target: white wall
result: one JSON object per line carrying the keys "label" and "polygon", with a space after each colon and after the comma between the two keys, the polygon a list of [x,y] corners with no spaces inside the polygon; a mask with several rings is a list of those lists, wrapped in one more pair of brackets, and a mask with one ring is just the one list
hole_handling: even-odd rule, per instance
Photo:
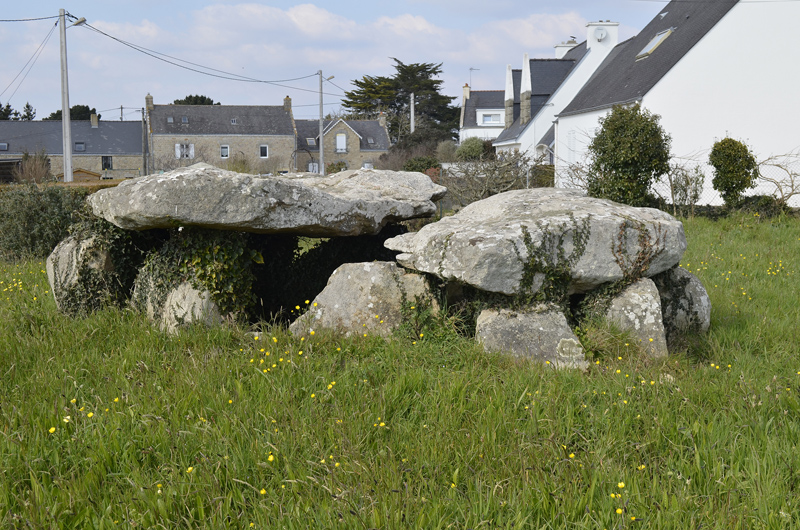
{"label": "white wall", "polygon": [[[750,0],[738,4],[660,81],[643,97],[642,106],[661,117],[661,125],[672,137],[672,152],[676,162],[703,165],[706,175],[706,202],[720,202],[711,186],[712,171],[706,162],[714,142],[727,136],[741,140],[748,144],[758,160],[800,149],[800,50],[796,45],[795,31],[800,15],[800,3]],[[586,143],[607,110],[559,119],[557,133],[557,179],[563,176],[570,154],[567,148],[567,136],[571,130],[579,139],[573,161],[585,156]],[[772,190],[764,187],[752,193],[768,193]]]}

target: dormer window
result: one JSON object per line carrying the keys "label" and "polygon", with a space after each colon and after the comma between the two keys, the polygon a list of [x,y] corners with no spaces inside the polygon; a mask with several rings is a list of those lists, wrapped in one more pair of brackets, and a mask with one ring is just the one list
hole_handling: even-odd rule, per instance
{"label": "dormer window", "polygon": [[74,145],[74,151],[77,152],[85,152],[86,149],[85,142],[75,142]]}
{"label": "dormer window", "polygon": [[500,120],[500,113],[493,114],[482,114],[482,124],[487,125],[499,125],[501,121]]}
{"label": "dormer window", "polygon": [[674,28],[670,28],[659,33],[649,41],[649,42],[639,53],[636,57],[636,60],[642,59],[648,57],[674,30]]}
{"label": "dormer window", "polygon": [[232,125],[237,125],[238,121],[238,119],[236,118],[232,118],[230,121]]}

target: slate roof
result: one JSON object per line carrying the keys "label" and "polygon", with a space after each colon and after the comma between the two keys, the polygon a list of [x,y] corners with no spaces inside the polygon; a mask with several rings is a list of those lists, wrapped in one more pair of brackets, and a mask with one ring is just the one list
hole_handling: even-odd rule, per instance
{"label": "slate roof", "polygon": [[[99,128],[91,128],[91,121],[79,121],[71,120],[72,142],[85,142],[85,151],[76,153],[73,148],[73,155],[142,155],[142,121],[99,121]],[[8,151],[0,151],[0,155],[20,155],[25,152],[34,153],[43,150],[50,155],[63,155],[62,121],[0,121],[0,143],[8,143]]]}
{"label": "slate roof", "polygon": [[470,91],[470,97],[466,100],[465,107],[463,128],[474,127],[478,127],[477,118],[477,110],[482,109],[504,109],[504,90],[493,90],[479,91]]}
{"label": "slate roof", "polygon": [[[390,145],[387,131],[378,120],[342,120],[360,136],[360,151],[387,151]],[[308,146],[308,138],[312,138],[316,139],[319,135],[319,120],[295,120],[297,131],[297,149],[315,152],[319,151],[319,145]],[[339,120],[324,120],[323,125],[326,134],[331,125],[336,123]],[[373,143],[368,142],[371,137]]]}
{"label": "slate roof", "polygon": [[[583,58],[588,50],[585,41],[567,52],[562,59],[530,59],[531,87],[531,120],[535,117],[561,85],[578,62]],[[499,135],[495,142],[502,142],[517,138],[527,126],[519,121],[520,109],[521,70],[512,70],[512,75],[514,91],[514,123]]]}
{"label": "slate roof", "polygon": [[[565,116],[639,100],[699,41],[739,0],[716,0],[696,1],[672,0],[638,35],[618,45],[573,100],[558,116]],[[637,56],[658,33],[672,28],[673,32],[647,57],[637,60]]]}
{"label": "slate roof", "polygon": [[[198,105],[176,105],[155,105],[150,112],[150,126],[152,134],[161,135],[223,135],[294,136],[295,131],[291,114],[281,106]],[[173,118],[173,123],[168,122],[169,117]],[[183,123],[184,116],[189,123]]]}

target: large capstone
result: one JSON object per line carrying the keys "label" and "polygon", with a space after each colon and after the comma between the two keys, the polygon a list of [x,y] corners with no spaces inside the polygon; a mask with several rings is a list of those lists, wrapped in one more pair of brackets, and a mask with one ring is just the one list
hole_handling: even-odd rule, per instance
{"label": "large capstone", "polygon": [[538,307],[520,311],[505,309],[496,310],[488,309],[481,312],[476,322],[476,339],[483,344],[485,351],[496,351],[543,362],[558,368],[586,368],[588,364],[585,359],[583,348],[578,339],[569,326],[564,314],[555,308]]}
{"label": "large capstone", "polygon": [[418,232],[406,234],[387,240],[386,247],[401,252],[396,259],[403,266],[436,275],[443,279],[469,284],[481,290],[511,295],[536,292],[547,277],[564,277],[570,292],[587,292],[602,284],[627,278],[650,277],[678,264],[687,246],[682,223],[668,214],[655,209],[631,207],[606,200],[586,197],[581,191],[549,188],[536,188],[505,192],[467,206],[456,214],[424,227]]}
{"label": "large capstone", "polygon": [[434,202],[446,194],[446,188],[433,183],[427,175],[415,172],[402,172],[360,169],[340,172],[324,178],[314,174],[295,174],[265,177],[235,173],[204,164],[133,179],[117,186],[94,193],[88,199],[94,214],[122,228],[137,230],[186,226],[265,233],[289,233],[314,237],[347,236],[378,233],[386,224],[414,218],[432,216],[436,210]]}
{"label": "large capstone", "polygon": [[290,325],[290,330],[293,334],[302,336],[313,330],[329,329],[348,335],[368,332],[387,337],[403,322],[404,312],[410,313],[412,307],[428,304],[434,310],[439,309],[429,291],[425,280],[422,276],[407,271],[390,262],[347,263],[336,269],[331,276],[325,289],[313,300],[307,312]]}

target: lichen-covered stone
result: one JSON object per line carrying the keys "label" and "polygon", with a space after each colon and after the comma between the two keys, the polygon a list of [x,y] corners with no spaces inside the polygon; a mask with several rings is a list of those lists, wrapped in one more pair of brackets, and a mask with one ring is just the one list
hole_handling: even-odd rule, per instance
{"label": "lichen-covered stone", "polygon": [[536,188],[506,192],[471,204],[454,215],[425,226],[418,232],[401,235],[386,241],[386,247],[401,252],[396,259],[403,266],[436,275],[443,279],[466,283],[485,291],[514,295],[523,292],[536,293],[549,271],[560,269],[568,278],[570,292],[587,292],[602,284],[623,279],[653,276],[677,264],[687,246],[682,224],[670,215],[655,209],[632,207],[604,200],[586,197],[581,191],[546,188]]}
{"label": "lichen-covered stone", "polygon": [[482,343],[486,351],[498,351],[547,363],[559,368],[585,368],[588,364],[585,359],[583,348],[578,339],[570,328],[563,313],[557,309],[541,307],[524,311],[500,310],[489,309],[482,311],[477,320],[476,329],[476,339]]}
{"label": "lichen-covered stone", "polygon": [[316,237],[347,236],[378,233],[386,224],[419,217],[429,217],[437,211],[434,202],[446,193],[446,188],[432,183],[429,177],[421,173],[361,169],[341,172],[327,177],[311,174],[300,174],[264,177],[230,172],[203,163],[189,167],[129,180],[113,188],[99,190],[87,199],[95,214],[122,228],[137,230],[183,226],[190,226],[261,233],[287,233]]}
{"label": "lichen-covered stone", "polygon": [[347,263],[336,269],[331,276],[325,289],[313,300],[307,312],[290,325],[290,330],[293,334],[301,336],[312,330],[330,329],[348,335],[353,334],[370,333],[388,337],[402,323],[404,303],[409,310],[418,299],[432,305],[434,310],[438,309],[422,276],[404,270],[392,262]]}
{"label": "lichen-covered stone", "polygon": [[92,308],[99,299],[110,296],[102,284],[98,284],[98,292],[85,292],[89,287],[86,283],[86,276],[93,274],[101,275],[113,272],[114,268],[110,252],[101,246],[96,236],[81,237],[76,235],[70,235],[58,244],[46,260],[46,269],[51,291],[54,297],[57,308],[62,311],[73,312]]}
{"label": "lichen-covered stone", "polygon": [[188,282],[182,282],[167,295],[161,314],[160,327],[170,333],[176,332],[179,327],[199,323],[211,326],[220,324],[222,319],[219,309],[212,299],[211,295],[207,290],[199,291]]}
{"label": "lichen-covered stone", "polygon": [[711,301],[705,288],[696,276],[680,267],[674,267],[652,278],[659,292],[664,326],[668,344],[672,347],[679,343],[681,339],[692,335],[706,333],[710,327],[711,317]]}
{"label": "lichen-covered stone", "polygon": [[630,332],[638,341],[643,350],[653,357],[665,357],[668,353],[662,316],[661,305],[658,289],[650,278],[642,278],[625,289],[612,299],[606,314],[607,320],[617,325],[621,330]]}

